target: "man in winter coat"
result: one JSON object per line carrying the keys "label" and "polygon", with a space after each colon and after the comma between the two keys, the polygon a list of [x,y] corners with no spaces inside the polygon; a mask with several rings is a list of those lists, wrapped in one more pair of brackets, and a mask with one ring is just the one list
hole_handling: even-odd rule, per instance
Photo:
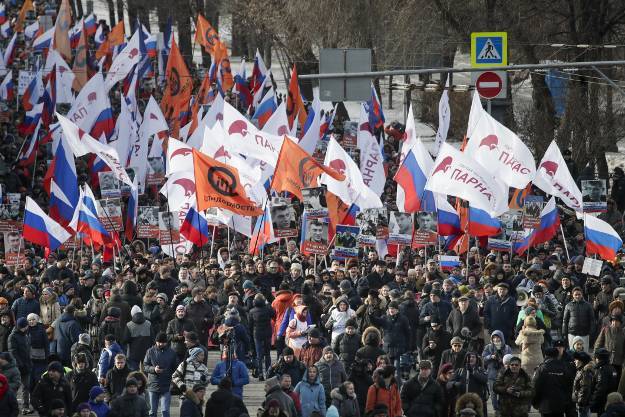
{"label": "man in winter coat", "polygon": [[415,351],[419,346],[417,340],[418,340],[417,336],[421,325],[419,324],[420,311],[419,306],[415,299],[414,293],[408,289],[404,294],[404,301],[400,305],[400,313],[405,317],[406,317],[409,323],[411,331],[408,344],[408,351]]}
{"label": "man in winter coat", "polygon": [[110,409],[108,405],[105,401],[105,392],[103,388],[98,385],[96,385],[90,388],[89,395],[89,401],[88,403],[91,409],[96,415],[96,417],[107,417]]}
{"label": "man in winter coat", "polygon": [[295,358],[293,348],[287,347],[282,350],[282,355],[278,361],[269,369],[267,376],[270,378],[276,376],[280,376],[288,373],[291,377],[292,385],[297,385],[301,380],[306,369],[304,364]]}
{"label": "man in winter coat", "polygon": [[41,417],[51,417],[51,408],[53,400],[62,400],[68,410],[72,403],[72,392],[69,384],[63,375],[64,370],[61,362],[51,362],[48,366],[47,373],[42,376],[32,393],[32,401],[33,405]]}
{"label": "man in winter coat", "polygon": [[576,367],[576,375],[574,380],[573,393],[573,399],[576,405],[578,416],[590,416],[590,403],[592,392],[592,385],[594,373],[594,367],[590,356],[585,352],[575,352],[573,355],[574,362]]}
{"label": "man in winter coat", "polygon": [[187,350],[184,343],[185,337],[185,333],[192,332],[198,332],[194,324],[186,315],[186,308],[183,304],[176,307],[176,317],[168,323],[166,332],[168,340],[171,344],[171,346],[178,356],[178,362],[181,362],[184,358]]}
{"label": "man in winter coat", "polygon": [[614,316],[610,316],[610,325],[602,328],[595,342],[594,349],[605,348],[610,352],[610,364],[614,367],[617,372],[617,380],[620,380],[621,371],[623,363],[625,363],[625,330],[622,326],[622,321],[623,319],[621,315],[616,315]]}
{"label": "man in winter coat", "polygon": [[130,374],[130,370],[127,365],[127,361],[124,354],[120,353],[115,356],[114,361],[114,366],[110,369],[108,371],[106,375],[106,382],[105,387],[110,398],[115,398],[123,393],[128,375]]}
{"label": "man in winter coat", "polygon": [[452,365],[454,370],[462,368],[465,362],[466,351],[463,346],[463,340],[459,337],[453,337],[451,341],[451,348],[443,351],[441,358],[441,365],[448,363]]}
{"label": "man in winter coat", "polygon": [[458,307],[453,309],[447,320],[447,330],[454,336],[462,337],[462,329],[467,328],[470,332],[469,336],[474,348],[481,348],[481,346],[477,346],[477,340],[482,338],[482,324],[477,309],[477,305],[471,305],[468,297],[463,296],[458,299]]}
{"label": "man in winter coat", "polygon": [[452,336],[445,328],[437,316],[432,316],[425,335],[422,340],[422,344],[421,349],[422,359],[428,359],[432,364],[433,368],[432,372],[437,375],[440,368],[441,358],[443,353],[451,343]]}
{"label": "man in winter coat", "polygon": [[505,355],[512,354],[512,349],[505,343],[505,339],[501,331],[495,330],[491,335],[491,342],[485,346],[482,355],[482,360],[487,371],[489,388],[491,395],[493,409],[498,413],[500,409],[498,402],[498,395],[494,390],[494,386],[498,373],[503,367],[503,359]]}
{"label": "man in winter coat", "polygon": [[126,324],[126,333],[124,337],[127,348],[127,362],[128,366],[131,371],[138,370],[141,362],[144,358],[147,351],[150,347],[152,343],[152,325],[150,321],[146,320],[144,314],[139,306],[134,306],[131,310],[132,317],[131,321]]}
{"label": "man in winter coat", "polygon": [[230,378],[233,394],[241,398],[243,397],[243,387],[249,383],[249,373],[247,368],[243,362],[238,359],[236,353],[232,352],[230,358],[228,352],[228,348],[224,347],[221,357],[221,361],[217,363],[212,373],[210,381],[212,385],[218,385],[222,379],[227,377]]}
{"label": "man in winter coat", "polygon": [[184,392],[183,397],[180,408],[180,417],[203,417],[203,409],[204,403],[203,399],[206,391],[206,386],[202,384],[197,384],[193,386],[193,389],[189,388]]}
{"label": "man in winter coat", "polygon": [[455,382],[459,382],[460,384],[457,389],[457,393],[465,393],[469,392],[477,394],[482,399],[484,410],[486,410],[486,401],[488,397],[488,377],[486,372],[479,362],[478,355],[474,352],[468,352],[465,357],[465,363],[463,367],[456,370],[453,380]]}
{"label": "man in winter coat", "polygon": [[536,370],[533,378],[534,396],[532,404],[542,415],[549,414],[575,413],[575,407],[572,398],[573,384],[575,376],[575,369],[572,364],[558,359],[558,352],[556,348],[548,348],[545,352],[546,359]]}
{"label": "man in winter coat", "polygon": [[91,387],[98,385],[97,377],[93,371],[87,368],[87,357],[83,354],[79,354],[75,357],[74,364],[74,369],[67,374],[66,377],[71,387],[72,399],[72,403],[67,405],[68,411],[75,411],[78,404],[86,402],[89,400],[89,394]]}
{"label": "man in winter coat", "polygon": [[399,313],[399,304],[393,301],[389,303],[388,308],[387,315],[383,316],[379,318],[374,316],[370,317],[373,324],[380,327],[384,335],[384,348],[396,370],[399,370],[400,360],[400,356],[406,352],[408,339],[407,337],[410,333],[410,327],[406,318]]}
{"label": "man in winter coat", "polygon": [[98,362],[98,378],[101,385],[105,385],[106,381],[106,375],[109,369],[111,369],[114,365],[115,357],[119,354],[123,353],[122,349],[116,341],[115,336],[111,334],[107,334],[104,339],[104,347],[101,352]]}
{"label": "man in winter coat", "polygon": [[16,325],[9,336],[8,343],[9,352],[14,358],[19,371],[22,385],[24,389],[22,391],[24,404],[29,404],[30,379],[30,375],[32,371],[33,365],[31,358],[31,340],[28,331],[29,326],[26,317],[22,317],[17,320]]}
{"label": "man in winter coat", "polygon": [[100,315],[99,322],[103,322],[108,314],[111,307],[115,307],[120,309],[120,321],[123,327],[132,318],[130,313],[131,307],[122,299],[121,290],[117,288],[113,288],[111,291],[111,296],[108,302],[104,304]]}
{"label": "man in winter coat", "polygon": [[110,307],[106,316],[104,320],[101,324],[99,330],[99,346],[103,345],[104,341],[103,339],[105,335],[110,334],[114,335],[117,342],[120,346],[125,347],[126,343],[125,338],[126,325],[121,323],[121,312],[120,308],[116,307]]}
{"label": "man in winter coat", "polygon": [[356,357],[356,354],[361,345],[360,336],[357,331],[357,322],[354,318],[350,318],[346,322],[345,332],[339,335],[334,342],[332,347],[334,351],[338,356],[345,368],[346,372],[349,372],[352,364]]}
{"label": "man in winter coat", "polygon": [[171,397],[170,388],[172,376],[176,369],[178,362],[177,354],[168,346],[168,337],[163,333],[159,333],[156,338],[155,346],[151,347],[146,353],[144,360],[144,370],[148,376],[147,388],[150,405],[150,416],[155,417],[160,404],[163,417],[169,417],[169,413]]}
{"label": "man in winter coat", "polygon": [[247,408],[240,397],[233,394],[232,389],[232,381],[229,377],[225,377],[219,382],[218,389],[212,393],[210,399],[206,402],[205,415],[207,417],[238,417],[248,412]]}
{"label": "man in winter coat", "polygon": [[421,310],[420,315],[420,324],[424,325],[428,325],[433,317],[437,317],[442,323],[446,323],[449,315],[452,311],[452,307],[450,303],[441,299],[441,291],[438,289],[433,289],[429,295],[430,302],[425,304]]}
{"label": "man in winter coat", "polygon": [[297,417],[298,415],[293,399],[288,394],[284,392],[281,386],[280,381],[277,377],[267,379],[265,383],[265,398],[263,403],[265,408],[269,402],[273,400],[278,401],[281,410],[283,410],[287,417]]}
{"label": "man in winter coat", "polygon": [[610,363],[610,352],[603,348],[595,350],[595,357],[596,365],[595,365],[591,391],[592,393],[590,401],[590,410],[591,412],[600,414],[604,412],[607,395],[612,392],[617,390],[619,380],[617,378],[617,371]]}
{"label": "man in winter coat", "polygon": [[328,406],[331,401],[330,394],[333,389],[338,387],[348,379],[343,364],[334,352],[331,347],[328,346],[323,349],[323,356],[316,364],[319,374],[320,380],[324,388],[326,399],[326,406]]}
{"label": "man in winter coat", "polygon": [[[138,395],[138,386],[137,381],[133,378],[129,378],[125,384],[125,388],[122,394],[111,402],[111,408],[108,417],[148,417],[148,406],[143,396]],[[169,415],[169,407],[167,410],[167,415]],[[153,415],[157,415],[155,410]]]}
{"label": "man in winter coat", "polygon": [[508,368],[504,369],[499,373],[493,386],[494,393],[498,394],[498,411],[500,415],[508,417],[527,417],[529,412],[533,394],[531,379],[521,367],[521,361],[519,357],[512,357]]}
{"label": "man in winter coat", "polygon": [[362,335],[361,342],[362,340],[363,347],[359,348],[356,353],[356,359],[366,361],[371,364],[375,364],[378,357],[385,354],[385,352],[381,347],[381,343],[382,339],[380,331],[376,327],[370,326],[365,329]]}
{"label": "man in winter coat", "polygon": [[57,321],[54,333],[56,342],[56,350],[61,362],[65,366],[71,366],[71,348],[74,343],[78,342],[79,336],[82,332],[81,327],[74,315],[75,311],[75,307],[72,305],[68,305],[65,310],[65,311]]}
{"label": "man in winter coat", "polygon": [[193,323],[198,333],[198,337],[203,343],[207,343],[209,329],[213,326],[214,316],[212,307],[204,298],[204,289],[197,287],[192,289],[192,300],[186,307],[186,315]]}
{"label": "man in winter coat", "polygon": [[331,393],[332,404],[336,407],[339,412],[339,415],[343,417],[360,417],[361,413],[357,398],[355,392],[354,385],[351,381],[347,381],[338,388],[333,389]]}
{"label": "man in winter coat", "polygon": [[402,408],[406,417],[436,417],[441,415],[442,391],[440,387],[431,375],[432,366],[429,361],[424,360],[419,363],[419,372],[404,384],[401,391],[401,400]]}
{"label": "man in winter coat", "polygon": [[28,314],[33,313],[40,315],[40,304],[35,295],[36,289],[34,285],[28,283],[23,289],[23,296],[15,300],[12,305],[11,309],[14,315],[15,320],[18,320],[20,318],[27,318]]}
{"label": "man in winter coat", "polygon": [[21,378],[20,373],[15,360],[11,353],[7,352],[2,352],[0,355],[0,374],[3,374],[7,379],[9,387],[14,393],[17,393],[21,385]]}
{"label": "man in winter coat", "polygon": [[497,287],[497,294],[490,297],[487,301],[484,308],[484,324],[490,334],[495,330],[501,331],[505,337],[505,340],[509,341],[513,340],[513,334],[514,326],[517,315],[517,308],[515,300],[508,295],[509,287],[507,283],[500,283]]}
{"label": "man in winter coat", "polygon": [[19,407],[15,392],[11,390],[8,384],[7,378],[0,372],[0,415],[8,417],[18,417],[19,413]]}
{"label": "man in winter coat", "polygon": [[568,337],[569,346],[573,346],[573,338],[578,335],[582,338],[584,345],[584,351],[589,351],[590,336],[595,334],[595,316],[591,304],[583,299],[583,293],[581,288],[577,287],[573,291],[573,300],[565,306],[563,315],[562,334]]}
{"label": "man in winter coat", "polygon": [[317,412],[323,417],[326,413],[326,408],[324,388],[320,381],[317,368],[314,364],[307,369],[302,380],[297,385],[294,391],[299,395],[302,408],[301,417],[311,417],[313,412]]}
{"label": "man in winter coat", "polygon": [[254,296],[253,303],[254,307],[248,312],[248,324],[253,337],[255,349],[257,370],[260,382],[265,379],[265,374],[271,366],[271,359],[270,355],[272,330],[272,321],[276,316],[275,312],[271,306],[267,303],[264,295],[259,293]]}

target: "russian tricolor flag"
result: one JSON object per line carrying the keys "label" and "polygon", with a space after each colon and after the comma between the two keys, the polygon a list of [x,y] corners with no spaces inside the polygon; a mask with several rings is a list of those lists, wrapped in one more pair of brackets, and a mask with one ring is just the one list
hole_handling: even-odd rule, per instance
{"label": "russian tricolor flag", "polygon": [[42,51],[50,47],[51,42],[54,32],[55,27],[54,26],[33,40],[32,48],[37,51]]}
{"label": "russian tricolor flag", "polygon": [[518,254],[522,254],[532,246],[535,246],[548,241],[555,236],[560,225],[560,219],[554,197],[552,197],[545,205],[545,206],[541,212],[541,220],[539,228],[530,230],[532,231],[520,242],[514,243],[514,251]]}
{"label": "russian tricolor flag", "polygon": [[437,194],[436,199],[437,210],[438,232],[440,236],[447,236],[458,235],[463,233],[461,226],[460,216],[447,200],[446,196]]}
{"label": "russian tricolor flag", "polygon": [[69,226],[76,231],[87,237],[90,242],[97,246],[102,246],[112,241],[112,237],[99,220],[95,197],[88,185],[84,185],[84,189],[81,189],[79,203]]}
{"label": "russian tricolor flag", "polygon": [[263,60],[258,50],[257,50],[255,55],[253,68],[251,77],[249,85],[251,92],[254,95],[264,86],[264,82],[268,72]]}
{"label": "russian tricolor flag", "polygon": [[41,67],[35,75],[36,76],[32,79],[23,95],[21,100],[23,108],[28,111],[32,109],[39,101],[40,96],[43,89],[43,85],[41,75]]}
{"label": "russian tricolor flag", "polygon": [[49,203],[49,213],[52,218],[63,225],[69,224],[73,217],[76,208],[78,204],[80,195],[73,153],[62,134],[54,151],[54,157],[46,175],[45,181],[47,190],[50,196]]}
{"label": "russian tricolor flag", "polygon": [[[263,215],[257,218],[249,245],[249,254],[254,255],[259,254],[266,244],[272,243],[275,239],[269,207],[266,205]],[[305,239],[305,234],[303,231],[302,235],[302,239]]]}
{"label": "russian tricolor flag", "polygon": [[399,211],[410,213],[421,211],[427,211],[432,212],[436,209],[433,192],[425,190],[425,185],[427,181],[427,175],[423,168],[419,163],[412,148],[405,157],[394,178],[398,185],[397,196],[397,206]]}
{"label": "russian tricolor flag", "polygon": [[441,255],[439,258],[440,266],[442,270],[445,270],[449,271],[456,267],[459,267],[461,264],[459,257],[460,256],[455,256]]}
{"label": "russian tricolor flag", "polygon": [[14,57],[15,47],[17,35],[17,34],[18,33],[14,34],[9,43],[4,53],[4,63],[7,67],[11,65],[13,61]]}
{"label": "russian tricolor flag", "polygon": [[46,214],[37,204],[34,200],[27,196],[26,199],[24,219],[23,230],[23,236],[26,240],[51,250],[55,250],[71,237],[71,236],[62,226],[46,215]]}
{"label": "russian tricolor flag", "polygon": [[9,71],[5,77],[0,85],[0,100],[8,101],[12,101],[15,99],[15,95],[13,79],[13,72]]}
{"label": "russian tricolor flag", "polygon": [[132,241],[134,234],[134,229],[135,229],[138,211],[138,176],[135,176],[133,180],[134,187],[131,187],[129,199],[127,205],[127,214],[125,226],[125,233],[127,241]]}
{"label": "russian tricolor flag", "polygon": [[30,139],[25,139],[25,140],[18,156],[18,165],[24,167],[33,166],[35,162],[35,157],[38,149],[39,143],[39,131],[41,124],[40,117],[32,133]]}
{"label": "russian tricolor flag", "polygon": [[40,120],[43,109],[43,103],[38,103],[30,110],[26,112],[23,122],[18,126],[18,130],[20,134],[24,136],[30,134],[34,132]]}
{"label": "russian tricolor flag", "polygon": [[84,24],[85,32],[87,36],[90,36],[96,33],[97,27],[98,27],[95,14],[91,13],[91,14],[84,18]]}
{"label": "russian tricolor flag", "polygon": [[0,35],[5,38],[7,38],[13,34],[13,31],[9,21],[5,21],[4,23],[0,25]]}
{"label": "russian tricolor flag", "polygon": [[369,130],[373,133],[376,128],[384,127],[385,118],[383,112],[382,105],[379,100],[378,96],[373,84],[371,86],[371,99],[367,103],[367,107],[369,118]]}
{"label": "russian tricolor flag", "polygon": [[258,126],[261,130],[277,108],[277,104],[275,98],[273,87],[270,83],[270,88],[261,101],[257,107],[253,118],[258,120]]}
{"label": "russian tricolor flag", "polygon": [[481,237],[494,236],[500,234],[501,230],[501,224],[499,219],[491,217],[486,211],[472,207],[470,206],[468,219],[469,221],[469,235],[474,236]]}
{"label": "russian tricolor flag", "polygon": [[616,254],[621,248],[623,244],[621,239],[617,232],[606,222],[588,214],[584,214],[584,231],[586,242],[586,256],[595,254],[600,256],[604,260],[612,262],[616,259]]}
{"label": "russian tricolor flag", "polygon": [[25,27],[24,30],[24,35],[27,39],[31,40],[36,36],[39,31],[39,22],[36,20],[31,24]]}
{"label": "russian tricolor flag", "polygon": [[199,212],[192,206],[188,211],[184,221],[180,228],[180,233],[189,241],[193,242],[196,246],[200,247],[208,243],[208,238],[209,234],[208,223],[204,215]]}
{"label": "russian tricolor flag", "polygon": [[83,24],[83,20],[81,19],[70,29],[68,34],[69,36],[70,41],[70,45],[72,49],[75,49],[78,45],[82,31]]}

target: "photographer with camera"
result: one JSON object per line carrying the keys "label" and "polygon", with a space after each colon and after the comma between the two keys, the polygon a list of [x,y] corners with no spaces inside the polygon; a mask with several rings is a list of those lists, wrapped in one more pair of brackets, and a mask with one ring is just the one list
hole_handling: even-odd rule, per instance
{"label": "photographer with camera", "polygon": [[522,417],[528,416],[532,399],[533,393],[531,378],[521,367],[521,359],[515,356],[510,359],[509,367],[498,374],[497,378],[494,384],[494,392],[499,396],[499,415],[505,416]]}

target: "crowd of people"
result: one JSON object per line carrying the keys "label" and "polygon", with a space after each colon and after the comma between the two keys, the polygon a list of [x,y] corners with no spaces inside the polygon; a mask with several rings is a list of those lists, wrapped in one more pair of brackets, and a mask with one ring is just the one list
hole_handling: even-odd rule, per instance
{"label": "crowd of people", "polygon": [[[443,271],[438,256],[454,254],[437,247],[414,249],[408,247],[380,258],[374,247],[362,248],[357,259],[341,260],[302,254],[294,240],[265,246],[263,255],[248,255],[246,238],[231,239],[223,226],[210,244],[174,258],[165,255],[156,241],[130,241],[111,263],[87,247],[49,252],[27,244],[22,265],[10,266],[0,257],[0,417],[35,414],[44,417],[157,417],[169,417],[172,397],[180,396],[180,417],[241,417],[254,412],[246,403],[245,387],[253,380],[264,382],[265,394],[260,417],[486,417],[488,413],[503,417],[526,417],[533,407],[544,416],[625,416],[625,377],[621,371],[625,361],[625,292],[622,287],[623,265],[604,263],[599,278],[583,273],[585,244],[580,222],[572,214],[562,214],[562,233],[523,256],[473,246],[463,255],[461,265]],[[3,192],[32,196],[43,208],[48,204],[43,182],[50,151],[43,146],[33,167],[14,164],[23,140],[16,127],[25,113],[16,103],[3,103],[0,182]],[[389,177],[381,199],[389,209],[396,209],[396,184],[392,179],[399,162],[402,126],[395,123],[384,132],[380,130]],[[625,177],[619,167],[614,172],[608,209],[601,217],[622,232],[625,203]],[[153,185],[139,199],[139,205],[166,207],[166,200]],[[26,69],[30,47],[20,38],[12,70]],[[90,181],[85,158],[76,160],[80,183]],[[216,366],[207,366],[210,349],[219,349],[220,359]],[[341,117],[337,117],[332,132],[342,142]],[[589,172],[578,174],[568,152],[564,152],[570,171],[580,178]],[[147,98],[158,91],[140,84],[140,97]],[[8,15],[15,17],[20,8],[7,4]],[[114,114],[119,112],[120,97],[113,97]],[[210,255],[209,246],[216,245],[215,256]]]}

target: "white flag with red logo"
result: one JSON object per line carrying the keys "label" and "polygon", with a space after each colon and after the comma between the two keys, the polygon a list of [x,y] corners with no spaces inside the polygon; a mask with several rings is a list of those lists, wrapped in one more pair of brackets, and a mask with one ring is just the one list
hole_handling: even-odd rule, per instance
{"label": "white flag with red logo", "polygon": [[137,29],[123,50],[115,57],[107,74],[107,77],[105,82],[106,90],[110,90],[117,82],[124,79],[132,69],[135,66],[140,62],[143,56],[141,51],[140,36],[141,36],[140,29]]}
{"label": "white flag with red logo", "polygon": [[555,141],[552,141],[544,155],[538,167],[533,183],[542,190],[548,194],[558,197],[568,206],[578,212],[583,211],[582,194],[570,173],[565,161]]}
{"label": "white flag with red logo", "polygon": [[166,159],[166,175],[169,176],[174,173],[186,171],[190,171],[193,172],[193,148],[178,140],[170,137],[168,140]]}
{"label": "white flag with red logo", "polygon": [[110,101],[108,96],[104,91],[104,80],[101,72],[96,72],[82,88],[80,92],[74,101],[66,117],[84,131],[90,132],[97,119],[105,109],[110,108]]}
{"label": "white flag with red logo", "polygon": [[171,211],[179,211],[196,205],[196,191],[195,178],[192,161],[191,164],[186,171],[176,171],[176,173],[168,174],[167,180],[160,190],[160,193],[168,199],[169,209]]}
{"label": "white flag with red logo", "polygon": [[276,166],[281,147],[284,140],[284,136],[274,136],[259,130],[233,107],[228,103],[224,101],[223,122],[223,126],[224,130],[229,137],[234,147],[243,155],[248,155],[265,162],[274,167]]}
{"label": "white flag with red logo", "polygon": [[322,174],[320,183],[327,185],[327,190],[331,192],[341,199],[347,205],[355,204],[362,210],[372,208],[378,208],[383,206],[380,199],[364,182],[360,171],[357,165],[353,160],[334,138],[331,136],[326,152],[324,164],[337,171],[345,176],[345,180],[338,181],[326,174]]}
{"label": "white flag with red logo", "polygon": [[465,151],[489,172],[511,187],[522,189],[534,178],[536,171],[534,158],[531,152],[517,135],[497,121],[483,109],[476,109],[475,125],[468,127],[469,140]]}
{"label": "white flag with red logo", "polygon": [[290,134],[289,124],[287,115],[286,110],[286,100],[283,100],[281,104],[277,108],[264,125],[262,129],[263,131],[273,135],[281,136]]}
{"label": "white flag with red logo", "polygon": [[444,142],[440,149],[438,157],[434,163],[434,167],[426,184],[425,189],[441,194],[445,194],[458,197],[469,201],[473,207],[487,211],[492,216],[499,216],[508,210],[508,189],[504,183],[498,180],[467,154]]}

